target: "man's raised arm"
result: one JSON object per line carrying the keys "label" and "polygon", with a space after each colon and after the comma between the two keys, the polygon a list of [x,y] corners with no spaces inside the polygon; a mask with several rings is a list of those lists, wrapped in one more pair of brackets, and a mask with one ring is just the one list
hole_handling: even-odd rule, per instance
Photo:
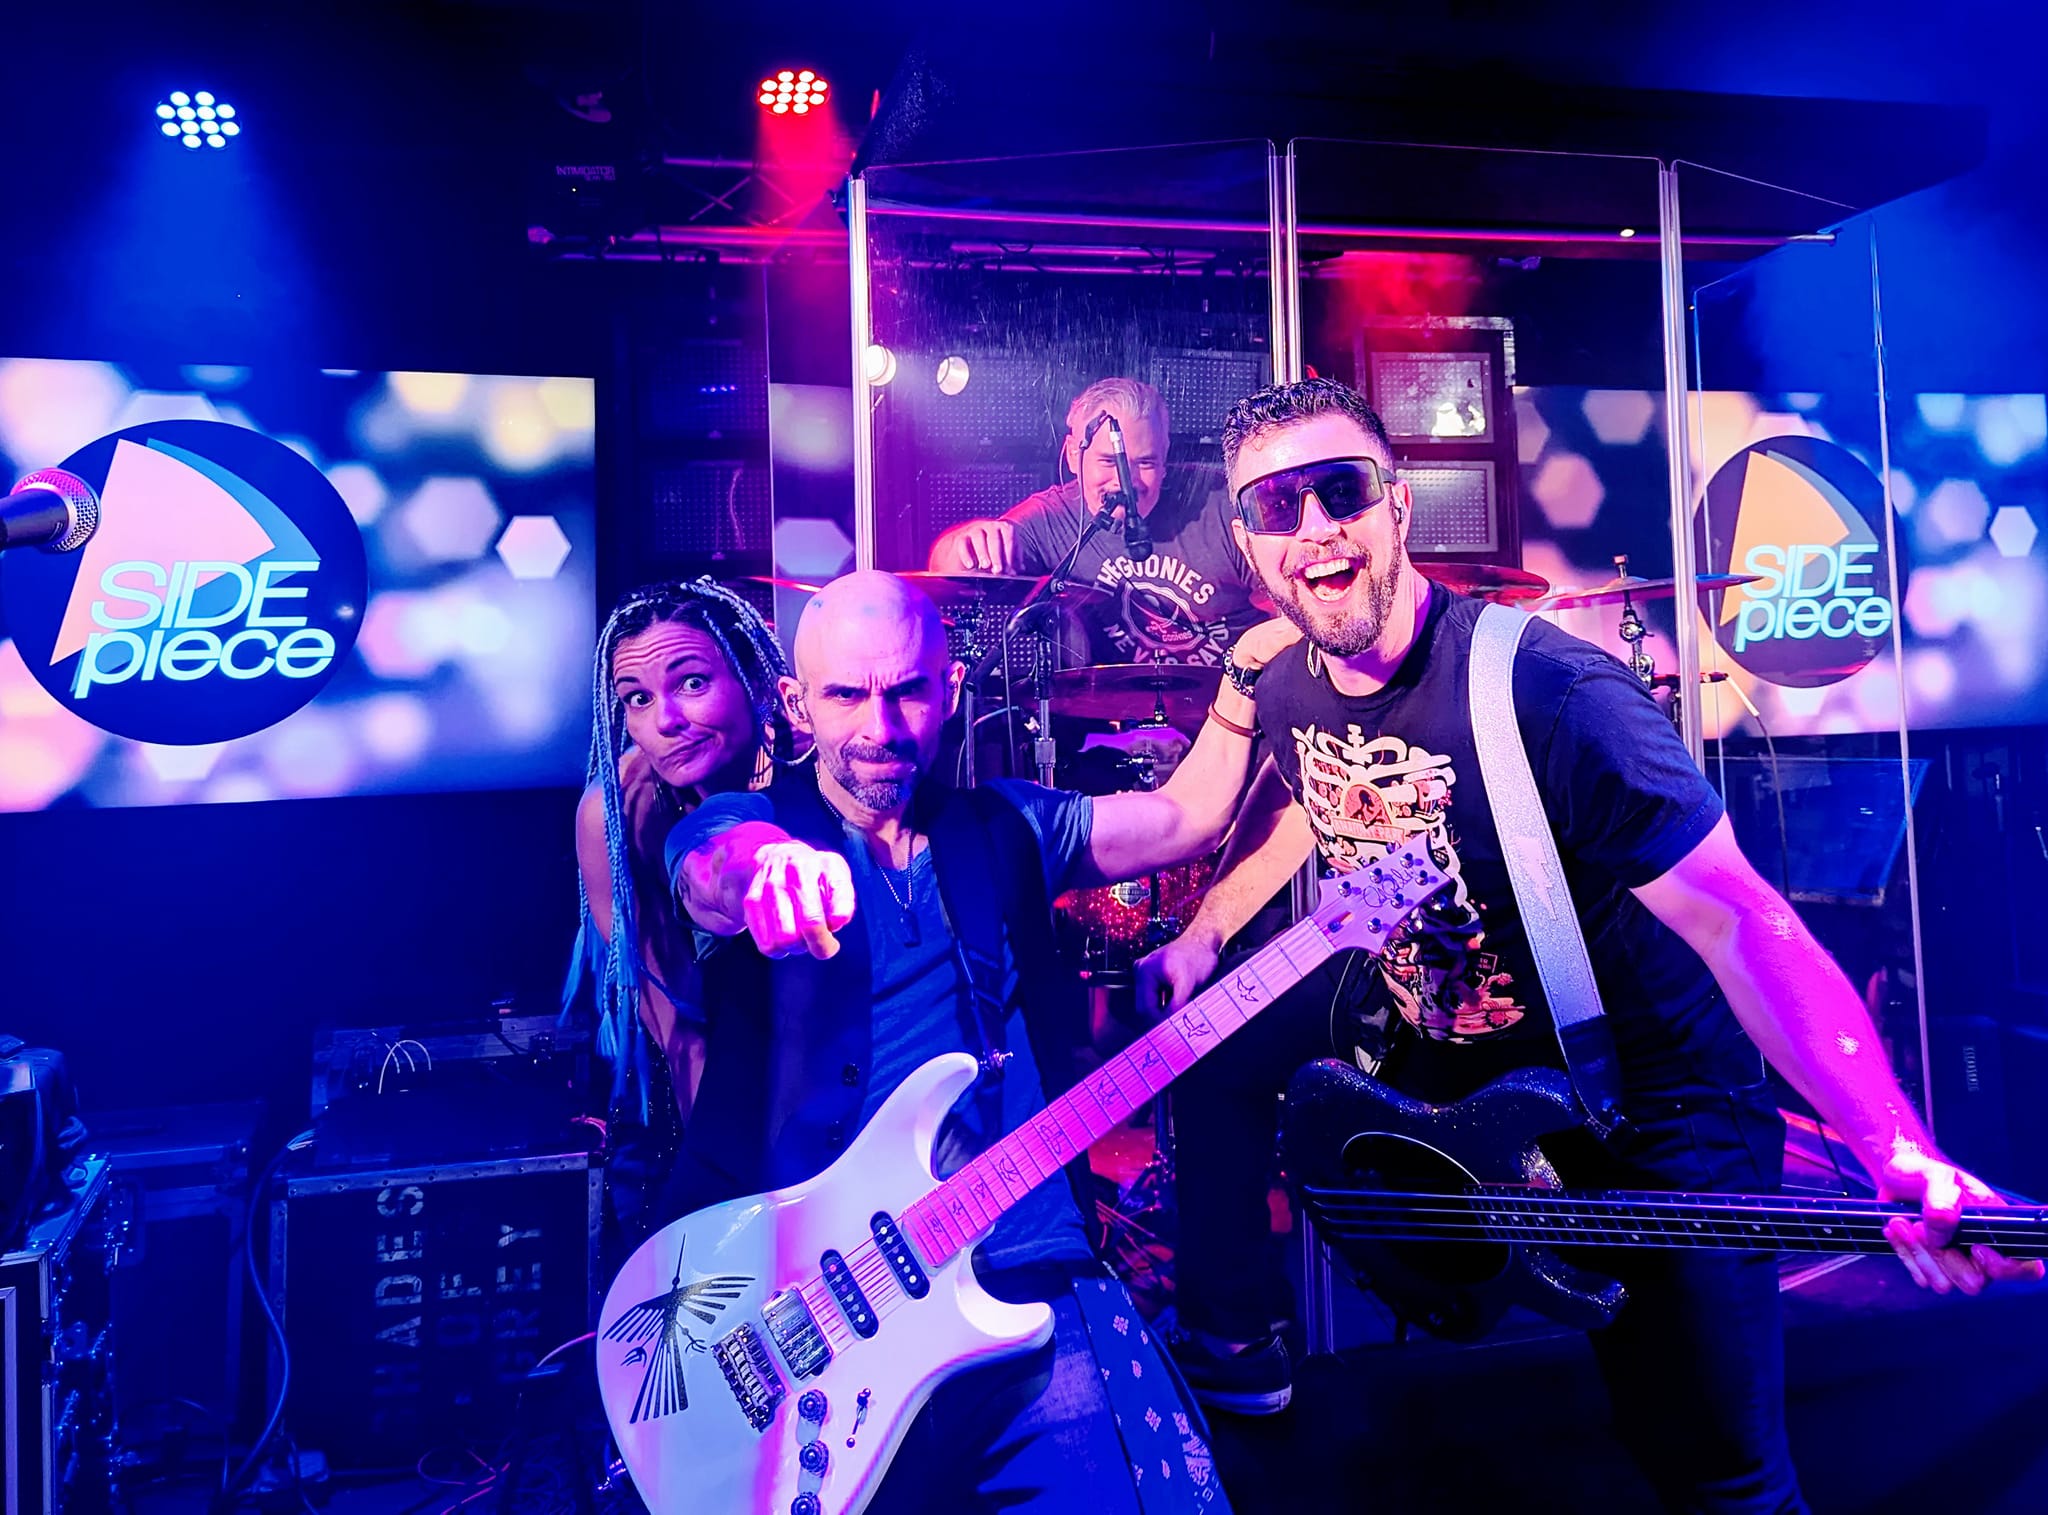
{"label": "man's raised arm", "polygon": [[[1221,843],[1237,814],[1251,770],[1256,713],[1253,700],[1225,680],[1190,753],[1160,790],[1114,794],[1097,799],[1083,882],[1121,881],[1157,872],[1208,854]],[[1290,622],[1274,619],[1249,629],[1239,638],[1232,657],[1245,672],[1255,672],[1301,634]]]}
{"label": "man's raised arm", "polygon": [[1673,868],[1632,892],[1699,954],[1727,996],[1729,1006],[1763,1054],[1847,1142],[1886,1198],[1920,1202],[1922,1219],[1888,1221],[1885,1234],[1917,1282],[1940,1293],[1956,1286],[1973,1295],[1995,1280],[2042,1277],[2041,1263],[2013,1261],[1986,1245],[1967,1250],[1952,1245],[1962,1206],[2002,1206],[2003,1198],[1941,1154],[1891,1068],[1877,1031],[1850,983],[1780,895],[1761,879],[1740,851],[1725,815],[1706,838]]}
{"label": "man's raised arm", "polygon": [[680,907],[699,928],[721,937],[749,932],[762,952],[771,957],[787,956],[800,949],[822,960],[839,950],[835,933],[853,918],[855,895],[846,858],[794,840],[771,822],[745,818],[720,825],[695,814],[678,822],[669,844],[670,877]]}
{"label": "man's raised arm", "polygon": [[1014,523],[1004,518],[969,520],[947,530],[933,542],[928,559],[928,571],[942,573],[985,573],[999,575],[1013,575],[1020,572],[1021,557]]}

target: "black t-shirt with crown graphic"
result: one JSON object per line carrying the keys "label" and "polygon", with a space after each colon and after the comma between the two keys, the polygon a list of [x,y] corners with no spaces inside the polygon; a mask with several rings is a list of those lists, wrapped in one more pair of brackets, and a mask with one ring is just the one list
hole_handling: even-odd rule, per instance
{"label": "black t-shirt with crown graphic", "polygon": [[[1522,929],[1473,745],[1468,690],[1468,653],[1481,602],[1434,587],[1423,631],[1387,688],[1361,698],[1341,695],[1298,642],[1268,665],[1257,690],[1259,724],[1283,775],[1309,818],[1322,859],[1334,872],[1356,868],[1422,832],[1453,881],[1379,964],[1381,983],[1407,1027],[1388,1072],[1408,1093],[1435,1101],[1459,1098],[1513,1067],[1559,1062],[1555,1036]],[[1571,888],[1629,1092],[1668,1090],[1702,1078],[1730,1087],[1758,1079],[1761,1064],[1698,956],[1628,892],[1668,871],[1704,839],[1723,814],[1720,801],[1649,694],[1617,659],[1540,621],[1525,634],[1512,676],[1515,716]]]}
{"label": "black t-shirt with crown graphic", "polygon": [[[1218,666],[1239,633],[1267,617],[1251,601],[1258,588],[1256,576],[1234,542],[1220,476],[1199,467],[1169,468],[1161,499],[1147,519],[1153,551],[1142,563],[1131,560],[1118,529],[1097,533],[1083,549],[1068,578],[1100,588],[1108,598],[1085,615],[1096,660],[1106,662],[1164,662]],[[1084,530],[1084,516],[1079,484],[1071,482],[1033,494],[1003,515],[1015,525],[1021,572],[1044,575],[1056,569]]]}

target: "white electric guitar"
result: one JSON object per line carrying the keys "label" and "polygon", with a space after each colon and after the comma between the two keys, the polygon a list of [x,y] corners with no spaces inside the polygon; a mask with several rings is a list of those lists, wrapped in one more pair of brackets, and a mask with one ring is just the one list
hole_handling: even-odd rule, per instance
{"label": "white electric guitar", "polygon": [[1411,911],[1446,882],[1419,838],[1374,864],[1323,884],[1320,908],[941,1183],[932,1176],[931,1153],[941,1123],[980,1070],[963,1052],[934,1058],[904,1080],[837,1162],[805,1183],[704,1209],[657,1232],[623,1266],[605,1299],[596,1346],[599,1386],[611,1428],[640,1494],[655,1515],[854,1515],[868,1504],[917,1412],[941,1381],[966,1367],[1039,1347],[1053,1329],[1049,1306],[998,1302],[977,1284],[968,1254],[1007,1209],[1072,1161],[1268,1004],[1341,949],[1378,950]]}

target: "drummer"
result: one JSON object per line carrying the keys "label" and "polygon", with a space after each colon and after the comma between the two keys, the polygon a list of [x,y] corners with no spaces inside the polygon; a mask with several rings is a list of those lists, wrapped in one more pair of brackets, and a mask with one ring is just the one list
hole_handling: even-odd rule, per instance
{"label": "drummer", "polygon": [[997,518],[968,521],[943,533],[930,548],[929,567],[934,572],[1040,576],[1057,570],[1082,533],[1086,519],[1121,491],[1110,426],[1095,424],[1107,414],[1121,427],[1143,535],[1134,554],[1123,510],[1085,545],[1067,577],[1105,592],[1077,613],[1086,623],[1096,663],[1167,662],[1218,667],[1237,635],[1271,614],[1259,583],[1233,540],[1222,471],[1200,465],[1168,466],[1169,414],[1158,389],[1131,378],[1106,378],[1087,387],[1069,405],[1061,459],[1064,482],[1029,496]]}

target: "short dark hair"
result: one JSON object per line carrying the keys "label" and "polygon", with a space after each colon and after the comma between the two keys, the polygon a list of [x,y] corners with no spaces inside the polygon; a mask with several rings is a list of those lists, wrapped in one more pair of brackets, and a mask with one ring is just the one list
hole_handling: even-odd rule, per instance
{"label": "short dark hair", "polygon": [[1223,426],[1222,445],[1226,468],[1233,468],[1240,449],[1265,433],[1327,414],[1342,414],[1362,429],[1390,465],[1394,460],[1392,446],[1384,423],[1359,392],[1339,381],[1318,377],[1295,382],[1272,385],[1234,403]]}

